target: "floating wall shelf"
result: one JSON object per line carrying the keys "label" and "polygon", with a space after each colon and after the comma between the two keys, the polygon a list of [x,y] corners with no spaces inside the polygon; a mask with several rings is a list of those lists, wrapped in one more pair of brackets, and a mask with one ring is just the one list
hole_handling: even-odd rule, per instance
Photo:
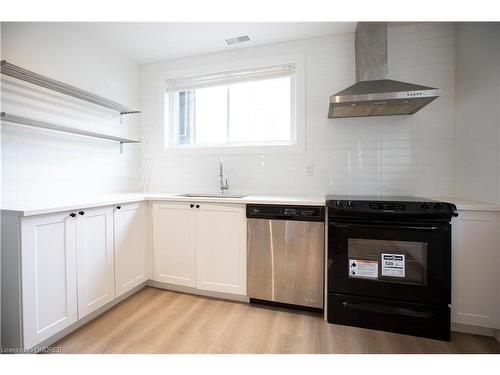
{"label": "floating wall shelf", "polygon": [[120,151],[122,151],[122,145],[125,143],[140,143],[141,141],[137,139],[119,137],[95,132],[73,128],[61,125],[54,124],[31,119],[19,116],[13,115],[8,114],[4,112],[0,112],[0,117],[1,121],[3,121],[25,125],[35,127],[68,133],[85,136],[119,142],[120,144]]}
{"label": "floating wall shelf", "polygon": [[95,94],[64,83],[42,75],[33,72],[10,63],[5,60],[1,60],[1,73],[45,88],[53,90],[64,94],[114,110],[118,112],[122,115],[127,114],[140,113],[140,110],[131,108],[120,104]]}

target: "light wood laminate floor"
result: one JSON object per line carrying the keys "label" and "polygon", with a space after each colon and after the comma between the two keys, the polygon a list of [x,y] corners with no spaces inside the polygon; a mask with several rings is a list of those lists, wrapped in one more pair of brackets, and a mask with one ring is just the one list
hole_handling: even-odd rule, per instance
{"label": "light wood laminate floor", "polygon": [[492,338],[452,332],[452,342],[445,342],[371,330],[329,324],[318,314],[232,302],[167,291],[148,287],[140,291],[102,315],[53,345],[62,347],[62,353],[500,353],[500,344]]}

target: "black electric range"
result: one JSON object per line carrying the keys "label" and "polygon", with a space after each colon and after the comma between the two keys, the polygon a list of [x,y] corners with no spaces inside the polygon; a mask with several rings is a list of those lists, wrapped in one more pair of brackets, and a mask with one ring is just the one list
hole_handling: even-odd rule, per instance
{"label": "black electric range", "polygon": [[450,339],[451,261],[451,218],[457,214],[455,204],[414,197],[327,196],[328,226],[328,321],[332,323],[364,327],[444,340]]}

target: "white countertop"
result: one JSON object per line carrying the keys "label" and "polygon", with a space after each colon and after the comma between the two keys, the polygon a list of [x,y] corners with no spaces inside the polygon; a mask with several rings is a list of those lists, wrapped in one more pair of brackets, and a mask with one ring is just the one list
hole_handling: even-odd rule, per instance
{"label": "white countertop", "polygon": [[[117,194],[106,194],[95,196],[78,197],[74,199],[64,198],[59,198],[55,200],[39,201],[3,202],[1,209],[2,213],[12,214],[20,216],[28,216],[75,210],[96,207],[143,201],[202,202],[237,204],[279,204],[320,206],[325,205],[325,196],[310,196],[248,195],[241,198],[197,197],[187,197],[177,194],[145,193],[119,193]],[[431,199],[453,203],[457,206],[458,210],[477,211],[500,211],[500,205],[498,204],[464,199],[460,198],[439,197]]]}
{"label": "white countertop", "polygon": [[2,202],[1,212],[4,213],[14,214],[20,216],[28,216],[73,210],[124,203],[136,202],[145,200],[145,195],[140,193],[122,193],[120,194],[106,194],[94,196],[81,196],[74,198],[59,198],[51,200],[14,201],[10,202]]}
{"label": "white countertop", "polygon": [[233,204],[275,204],[306,205],[321,206],[325,204],[325,196],[298,196],[248,195],[240,198],[198,197],[187,197],[176,194],[142,193],[121,193],[115,194],[81,197],[73,199],[58,198],[57,200],[37,201],[7,202],[2,202],[1,212],[21,216],[29,216],[82,209],[103,206],[143,201],[202,202]]}

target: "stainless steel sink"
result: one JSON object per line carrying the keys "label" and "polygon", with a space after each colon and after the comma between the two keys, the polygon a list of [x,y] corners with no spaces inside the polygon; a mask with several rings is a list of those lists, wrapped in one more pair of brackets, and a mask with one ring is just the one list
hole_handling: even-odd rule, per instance
{"label": "stainless steel sink", "polygon": [[201,198],[209,198],[230,199],[240,199],[245,197],[246,195],[225,194],[223,195],[215,193],[206,193],[208,194],[200,193],[184,193],[186,194],[181,194],[179,195],[184,197]]}

